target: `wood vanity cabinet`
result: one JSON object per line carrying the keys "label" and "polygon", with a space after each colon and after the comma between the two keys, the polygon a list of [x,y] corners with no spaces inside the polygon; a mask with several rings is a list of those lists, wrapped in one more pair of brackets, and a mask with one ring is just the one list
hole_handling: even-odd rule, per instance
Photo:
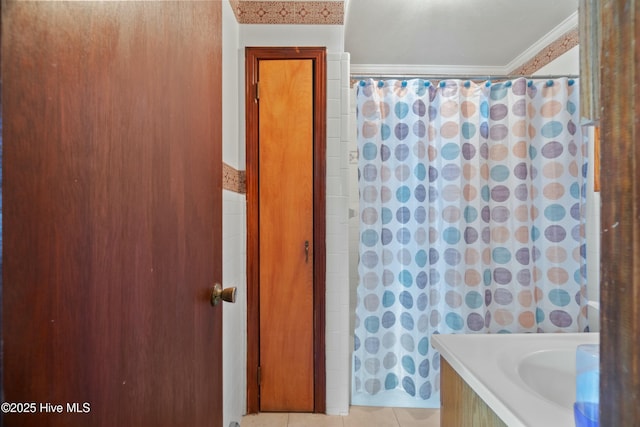
{"label": "wood vanity cabinet", "polygon": [[441,425],[449,427],[508,427],[495,413],[459,375],[443,357],[441,359]]}

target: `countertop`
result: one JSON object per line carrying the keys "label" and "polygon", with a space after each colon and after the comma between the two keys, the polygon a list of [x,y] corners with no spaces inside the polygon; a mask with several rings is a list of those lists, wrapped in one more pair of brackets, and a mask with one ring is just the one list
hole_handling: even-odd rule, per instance
{"label": "countertop", "polygon": [[509,427],[570,427],[574,425],[573,412],[572,408],[552,400],[552,396],[543,396],[527,384],[520,375],[521,361],[535,353],[548,352],[557,352],[559,361],[565,365],[542,370],[539,380],[549,382],[549,390],[571,394],[563,399],[571,403],[575,398],[575,358],[570,358],[579,344],[599,344],[599,333],[548,333],[546,334],[512,334],[434,335],[432,339],[433,345],[460,376]]}

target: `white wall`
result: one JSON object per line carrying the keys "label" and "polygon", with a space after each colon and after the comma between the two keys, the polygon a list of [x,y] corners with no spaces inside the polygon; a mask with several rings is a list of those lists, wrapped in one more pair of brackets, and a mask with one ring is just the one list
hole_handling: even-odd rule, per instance
{"label": "white wall", "polygon": [[565,74],[579,75],[579,45],[574,47],[548,64],[540,68],[534,75],[560,75]]}
{"label": "white wall", "polygon": [[[246,201],[245,195],[223,189],[223,287],[236,286],[238,290],[236,304],[223,303],[223,426],[228,426],[234,421],[239,423],[246,410]],[[236,169],[244,170],[244,144],[240,137],[241,122],[240,107],[238,100],[243,98],[238,56],[240,29],[229,3],[225,0],[222,4],[222,68],[222,136],[223,142],[222,153],[223,161]]]}
{"label": "white wall", "polygon": [[349,310],[349,242],[348,238],[349,172],[348,153],[349,131],[352,126],[350,120],[349,57],[348,53],[328,53],[327,58],[327,234],[326,326],[326,360],[327,414],[348,415],[350,399],[350,381]]}
{"label": "white wall", "polygon": [[344,30],[342,25],[285,25],[263,24],[243,24],[241,27],[241,47],[276,46],[322,46],[326,47],[328,52],[333,53],[339,53],[343,52],[344,46]]}

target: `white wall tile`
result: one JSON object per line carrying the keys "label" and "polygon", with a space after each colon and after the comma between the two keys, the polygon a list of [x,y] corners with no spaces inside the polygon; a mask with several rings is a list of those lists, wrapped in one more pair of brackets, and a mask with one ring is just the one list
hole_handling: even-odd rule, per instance
{"label": "white wall tile", "polygon": [[327,99],[340,99],[341,95],[341,89],[340,84],[336,84],[336,80],[329,80],[331,81],[327,81]]}
{"label": "white wall tile", "polygon": [[343,52],[340,59],[341,63],[341,87],[346,88],[350,86],[350,53]]}
{"label": "white wall tile", "polygon": [[233,421],[239,421],[246,412],[246,272],[245,264],[246,254],[246,216],[245,211],[246,199],[243,195],[223,190],[223,270],[222,285],[226,287],[237,286],[237,300],[235,304],[223,304],[223,311],[223,425],[228,425]]}
{"label": "white wall tile", "polygon": [[[246,254],[246,198],[242,195],[223,190],[223,219],[222,232],[223,258],[222,285],[226,287],[233,286],[238,287],[236,303],[223,305],[223,423],[226,427],[232,422],[240,422],[246,411],[246,272],[245,264]],[[244,144],[240,142],[241,132],[239,108],[241,97],[240,70],[238,56],[240,30],[229,2],[223,2],[222,19],[223,42],[222,53],[223,60],[222,85],[223,122],[222,131],[222,157],[224,162],[237,169],[244,169]]]}
{"label": "white wall tile", "polygon": [[[335,137],[327,137],[327,147],[326,151],[327,157],[327,162],[336,161],[336,165],[339,170],[340,168],[340,163],[337,159],[340,155],[341,151],[340,150],[340,137],[339,136]],[[327,192],[334,192],[334,188],[327,186]]]}
{"label": "white wall tile", "polygon": [[336,119],[336,117],[331,117],[327,118],[327,137],[330,138],[340,138],[341,132],[341,121],[339,117],[339,115]]}
{"label": "white wall tile", "polygon": [[334,58],[339,55],[327,54],[327,80],[340,80],[341,76],[341,65],[339,59],[337,60]]}
{"label": "white wall tile", "polygon": [[[333,114],[332,115],[331,119],[340,118],[341,104],[341,99],[328,99],[327,102],[327,111],[331,111],[335,113]],[[335,112],[339,112],[336,115]]]}
{"label": "white wall tile", "polygon": [[[327,293],[326,309],[328,313],[326,327],[327,401],[327,413],[336,415],[348,413],[349,405],[350,355],[349,346],[349,323],[342,320],[348,318],[349,279],[348,260],[349,243],[348,238],[348,200],[349,186],[345,184],[345,175],[349,173],[344,168],[345,153],[342,142],[346,139],[344,132],[342,113],[345,108],[342,104],[344,100],[341,88],[344,84],[345,68],[344,62],[349,56],[339,55],[328,55],[328,72],[331,77],[337,76],[337,80],[328,81],[327,170],[333,173],[327,176]],[[347,304],[343,303],[346,298]]]}

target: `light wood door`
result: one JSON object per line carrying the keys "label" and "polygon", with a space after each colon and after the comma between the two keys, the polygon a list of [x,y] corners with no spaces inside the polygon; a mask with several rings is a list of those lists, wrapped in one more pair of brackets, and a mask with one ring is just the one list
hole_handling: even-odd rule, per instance
{"label": "light wood door", "polygon": [[260,268],[260,410],[265,411],[314,411],[313,305],[313,252],[314,248],[313,229],[313,69],[311,60],[261,60],[259,66],[260,84],[259,149]]}
{"label": "light wood door", "polygon": [[[185,426],[218,427],[222,425],[221,310],[209,304],[209,290],[221,277],[221,18],[221,2],[6,2],[2,4],[3,209],[4,221],[3,281],[4,401],[35,404],[33,413],[5,413],[5,426]],[[61,413],[46,412],[39,404],[52,403]]]}

